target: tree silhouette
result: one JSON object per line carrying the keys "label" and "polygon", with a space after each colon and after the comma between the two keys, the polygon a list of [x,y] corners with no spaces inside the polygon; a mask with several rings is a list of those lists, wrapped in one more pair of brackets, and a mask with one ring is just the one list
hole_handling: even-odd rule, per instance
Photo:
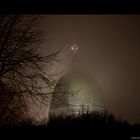
{"label": "tree silhouette", "polygon": [[9,120],[9,122],[14,121],[19,122],[16,120],[21,120],[25,113],[25,111],[27,115],[28,109],[26,99],[29,96],[34,102],[38,101],[45,104],[48,100],[48,95],[50,90],[54,85],[54,81],[48,73],[46,69],[50,67],[53,62],[57,60],[57,55],[60,51],[51,52],[46,49],[44,55],[43,45],[46,40],[42,30],[38,27],[39,21],[40,16],[30,15],[1,15],[0,18],[0,122],[4,122]]}

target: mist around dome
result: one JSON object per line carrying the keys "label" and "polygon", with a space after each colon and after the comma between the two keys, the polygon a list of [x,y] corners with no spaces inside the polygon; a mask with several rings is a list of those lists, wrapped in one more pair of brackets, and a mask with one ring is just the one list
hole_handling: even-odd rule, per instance
{"label": "mist around dome", "polygon": [[97,82],[87,73],[86,74],[86,70],[78,58],[77,52],[75,52],[79,49],[75,45],[72,49],[73,53],[73,57],[71,62],[71,66],[68,72],[59,79],[58,83],[57,83],[53,93],[50,108],[50,113],[53,114],[57,115],[60,114],[64,114],[69,115],[67,114],[72,114],[84,113],[88,111],[92,112],[93,111],[101,111],[105,110],[105,106],[104,105],[102,92]]}

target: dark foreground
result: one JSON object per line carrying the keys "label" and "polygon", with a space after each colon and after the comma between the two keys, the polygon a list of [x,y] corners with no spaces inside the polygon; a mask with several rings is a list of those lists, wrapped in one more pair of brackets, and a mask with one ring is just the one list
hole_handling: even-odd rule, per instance
{"label": "dark foreground", "polygon": [[140,125],[136,124],[131,125],[127,122],[125,121],[115,119],[113,115],[112,114],[104,113],[101,114],[97,113],[86,113],[88,114],[84,114],[77,116],[72,115],[67,117],[63,116],[55,117],[56,116],[51,116],[51,118],[47,125],[43,124],[38,126],[26,124],[18,126],[5,126],[1,127],[0,133],[2,137],[2,134],[5,138],[8,137],[12,138],[11,137],[13,136],[19,139],[23,138],[28,138],[35,139],[33,138],[42,139],[48,139],[50,140],[54,138],[57,139],[78,139],[78,140],[82,138],[86,140],[95,139],[102,139],[106,138],[114,140],[115,139],[140,139]]}

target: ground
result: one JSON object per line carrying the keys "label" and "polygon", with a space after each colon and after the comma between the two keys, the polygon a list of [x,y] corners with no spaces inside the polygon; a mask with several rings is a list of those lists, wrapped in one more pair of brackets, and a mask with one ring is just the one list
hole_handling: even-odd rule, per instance
{"label": "ground", "polygon": [[[9,136],[16,136],[19,138],[24,137],[29,138],[30,136],[33,140],[34,137],[39,139],[44,138],[52,138],[63,139],[61,138],[69,139],[67,138],[76,139],[82,139],[80,138],[91,139],[110,138],[114,140],[115,139],[132,139],[136,137],[140,136],[140,126],[139,124],[131,125],[126,121],[120,120],[115,119],[115,118],[112,114],[108,113],[104,113],[100,114],[96,112],[95,113],[83,114],[82,114],[78,116],[73,116],[75,115],[64,117],[66,116],[61,116],[57,117],[53,116],[48,123],[48,125],[43,124],[38,126],[26,124],[18,126],[2,127],[1,132],[3,133],[0,133],[6,137]],[[20,137],[17,136],[20,135]]]}

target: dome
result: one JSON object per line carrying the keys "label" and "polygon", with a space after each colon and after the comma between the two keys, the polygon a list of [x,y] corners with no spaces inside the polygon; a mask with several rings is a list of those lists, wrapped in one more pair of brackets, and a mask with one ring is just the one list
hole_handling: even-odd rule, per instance
{"label": "dome", "polygon": [[51,103],[50,109],[50,113],[55,113],[55,115],[64,114],[78,113],[82,111],[83,114],[83,112],[92,111],[99,111],[104,110],[104,107],[102,99],[102,94],[101,90],[96,82],[91,76],[86,73],[85,74],[86,69],[82,62],[80,60],[77,53],[78,49],[77,45],[73,44],[75,45],[71,46],[71,49],[73,53],[73,58],[71,62],[71,67],[68,73],[61,77],[56,86],[53,93]]}
{"label": "dome", "polygon": [[89,111],[100,111],[104,110],[104,106],[103,102],[101,89],[99,87],[95,80],[89,75],[83,72],[79,71],[70,71],[70,72],[61,77],[56,86],[54,90],[54,94],[53,94],[51,102],[50,111],[51,113],[60,114],[62,113],[63,114],[75,113]]}

